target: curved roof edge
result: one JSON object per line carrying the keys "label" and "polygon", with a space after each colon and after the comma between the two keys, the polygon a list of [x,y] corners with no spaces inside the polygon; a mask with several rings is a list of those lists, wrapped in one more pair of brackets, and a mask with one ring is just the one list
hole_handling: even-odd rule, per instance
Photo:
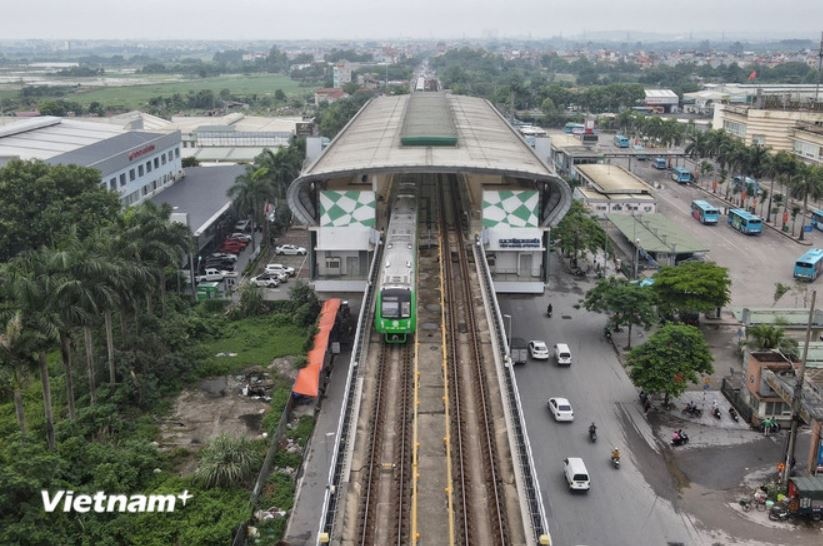
{"label": "curved roof edge", "polygon": [[287,192],[287,203],[299,222],[306,225],[317,225],[316,211],[312,202],[308,185],[312,182],[324,180],[334,177],[342,177],[367,174],[433,174],[450,173],[495,174],[530,180],[546,182],[551,189],[549,198],[544,209],[543,227],[553,227],[563,218],[571,206],[572,194],[570,187],[562,178],[555,176],[537,175],[533,172],[458,166],[419,166],[400,169],[394,167],[370,168],[302,176],[294,180],[290,185]]}

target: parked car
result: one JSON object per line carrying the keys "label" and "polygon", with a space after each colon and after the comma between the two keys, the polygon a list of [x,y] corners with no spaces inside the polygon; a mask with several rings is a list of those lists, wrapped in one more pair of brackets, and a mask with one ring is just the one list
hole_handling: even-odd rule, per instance
{"label": "parked car", "polygon": [[237,254],[222,252],[215,252],[210,255],[210,258],[217,258],[228,261],[236,262],[238,258]]}
{"label": "parked car", "polygon": [[209,258],[202,262],[202,268],[212,268],[230,271],[234,271],[235,262],[224,259],[216,258]]}
{"label": "parked car", "polygon": [[233,253],[238,253],[244,249],[247,245],[239,241],[228,240],[223,242],[220,246],[218,250],[222,252]]}
{"label": "parked car", "polygon": [[529,353],[532,358],[536,360],[549,360],[549,351],[547,346],[544,341],[535,340],[531,340],[528,345]]}
{"label": "parked car", "polygon": [[252,241],[252,236],[244,233],[239,232],[235,232],[227,236],[226,239],[243,241],[248,243]]}
{"label": "parked car", "polygon": [[249,245],[250,241],[251,240],[244,240],[236,238],[226,237],[223,242],[226,243],[230,243],[242,246],[244,248]]}
{"label": "parked car", "polygon": [[279,286],[281,282],[279,275],[265,273],[260,275],[253,277],[250,281],[252,285],[259,287],[271,288],[275,288]]}
{"label": "parked car", "polygon": [[574,413],[570,402],[565,398],[556,398],[554,397],[549,399],[547,405],[554,417],[555,421],[565,421],[570,422],[574,420]]}
{"label": "parked car", "polygon": [[295,268],[287,266],[277,263],[271,263],[266,265],[265,270],[267,273],[271,272],[282,273],[288,276],[295,276]]}
{"label": "parked car", "polygon": [[283,244],[285,245],[280,245],[275,248],[275,253],[279,255],[306,255],[307,252],[305,248],[297,246],[290,244]]}
{"label": "parked car", "polygon": [[250,231],[251,223],[249,219],[238,220],[234,226],[234,230],[238,232],[246,232]]}
{"label": "parked car", "polygon": [[206,268],[203,274],[195,276],[196,283],[207,282],[218,282],[224,280],[224,274],[220,270],[213,268]]}

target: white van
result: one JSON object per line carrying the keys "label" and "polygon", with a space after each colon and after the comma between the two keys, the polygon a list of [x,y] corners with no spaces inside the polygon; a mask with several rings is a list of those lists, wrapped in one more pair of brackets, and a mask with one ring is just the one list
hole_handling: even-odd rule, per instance
{"label": "white van", "polygon": [[559,343],[554,345],[554,351],[557,364],[560,365],[570,366],[572,363],[572,356],[569,348],[567,344],[563,343]]}
{"label": "white van", "polygon": [[584,462],[581,458],[573,457],[569,457],[564,459],[563,465],[564,469],[564,475],[570,489],[575,490],[588,491],[590,488],[590,478]]}

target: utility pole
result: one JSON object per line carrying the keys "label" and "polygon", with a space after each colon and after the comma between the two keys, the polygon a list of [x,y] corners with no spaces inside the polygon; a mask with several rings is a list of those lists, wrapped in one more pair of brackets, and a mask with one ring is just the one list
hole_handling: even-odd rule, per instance
{"label": "utility pole", "polygon": [[793,391],[792,405],[791,424],[789,439],[782,481],[783,487],[787,486],[790,475],[796,444],[801,403],[806,364],[807,360],[815,309],[816,294],[816,290],[812,292],[811,304],[807,326],[803,355],[799,370],[797,374]]}

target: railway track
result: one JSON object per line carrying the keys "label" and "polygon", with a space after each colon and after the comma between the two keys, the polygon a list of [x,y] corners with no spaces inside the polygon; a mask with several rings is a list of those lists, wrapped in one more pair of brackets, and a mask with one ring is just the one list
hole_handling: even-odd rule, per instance
{"label": "railway track", "polygon": [[404,345],[388,345],[379,340],[380,347],[375,385],[374,398],[362,488],[356,544],[365,545],[379,544],[400,546],[408,543],[411,488],[411,409],[413,374],[412,362],[414,345],[412,341]]}
{"label": "railway track", "polygon": [[510,543],[503,487],[500,477],[491,408],[472,290],[472,281],[466,244],[460,222],[462,210],[457,185],[452,178],[450,185],[441,181],[439,214],[441,245],[441,265],[443,272],[446,304],[444,312],[447,344],[446,355],[449,380],[449,397],[452,407],[450,429],[453,463],[451,504],[455,513],[454,543],[465,545],[505,545]]}

